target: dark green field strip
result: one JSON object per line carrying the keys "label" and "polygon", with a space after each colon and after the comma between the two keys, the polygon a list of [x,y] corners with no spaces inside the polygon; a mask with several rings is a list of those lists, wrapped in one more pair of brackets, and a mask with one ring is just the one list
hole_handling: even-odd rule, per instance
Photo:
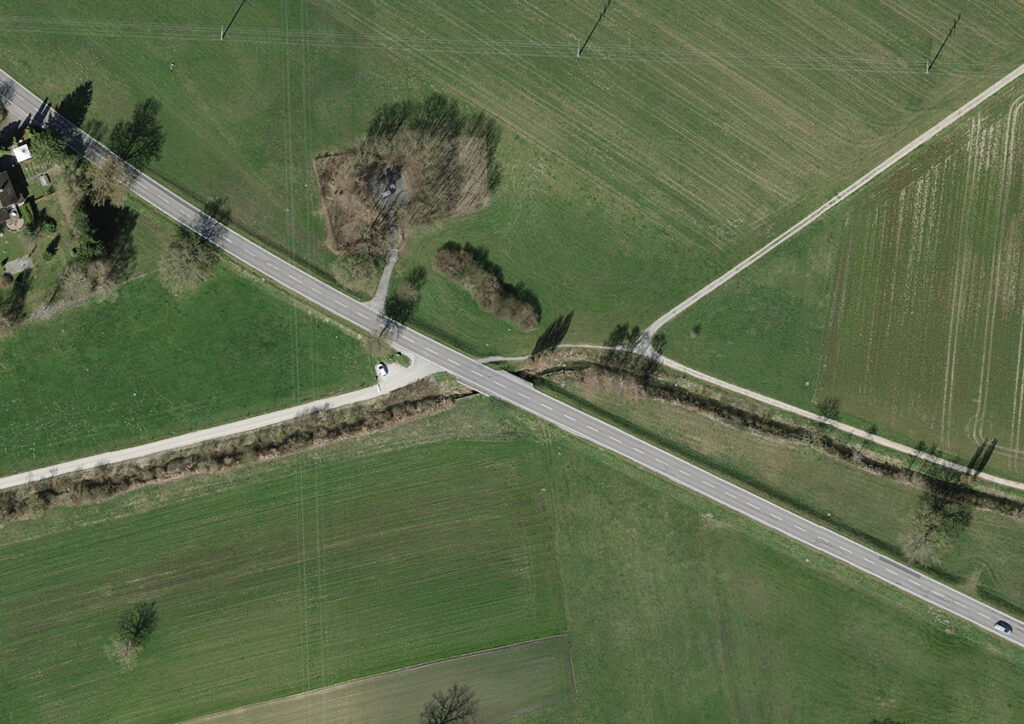
{"label": "dark green field strip", "polygon": [[277,724],[283,722],[306,722],[313,711],[323,721],[358,721],[364,724],[385,724],[414,719],[432,692],[446,690],[455,681],[472,691],[480,705],[475,720],[481,724],[504,721],[519,714],[549,706],[573,696],[571,655],[566,637],[553,637],[429,663],[340,684],[278,700],[260,703],[196,720],[196,724],[242,722],[249,724]]}

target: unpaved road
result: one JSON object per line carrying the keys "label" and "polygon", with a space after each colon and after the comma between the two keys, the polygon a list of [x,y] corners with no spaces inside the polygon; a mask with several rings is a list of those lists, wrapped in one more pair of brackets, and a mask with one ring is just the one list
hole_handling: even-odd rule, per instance
{"label": "unpaved road", "polygon": [[279,424],[314,413],[368,401],[389,393],[442,370],[426,360],[414,359],[409,367],[392,366],[388,375],[373,386],[272,412],[124,449],[97,454],[0,478],[0,490],[11,488],[66,474],[108,465],[136,460],[222,438],[230,437]]}

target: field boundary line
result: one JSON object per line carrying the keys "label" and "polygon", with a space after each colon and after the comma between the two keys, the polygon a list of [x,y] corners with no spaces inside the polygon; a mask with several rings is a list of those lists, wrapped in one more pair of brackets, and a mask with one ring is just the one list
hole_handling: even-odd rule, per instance
{"label": "field boundary line", "polygon": [[[253,703],[187,720],[183,723],[208,721],[223,715],[243,712],[268,703],[293,700],[338,688],[371,681],[393,675],[421,669],[439,664],[462,660],[539,644],[561,639],[568,645],[568,636],[563,633],[462,654],[403,667],[343,681],[277,698]],[[576,696],[575,681],[573,680],[574,691],[571,696]],[[553,704],[567,700],[563,698]],[[517,716],[527,712],[518,712]],[[569,656],[571,666],[571,650]]]}
{"label": "field boundary line", "polygon": [[[703,382],[786,412],[833,428],[848,434],[903,454],[963,473],[970,472],[965,466],[952,461],[925,453],[921,453],[910,447],[877,435],[873,435],[857,427],[825,417],[813,412],[720,379],[665,357],[658,357],[658,362],[671,369]],[[994,484],[1024,491],[1024,483],[982,472],[978,474],[978,478]],[[476,360],[484,364],[503,361],[524,361],[530,357],[526,356],[507,357],[497,356],[483,358]],[[606,346],[583,344],[560,345],[557,349],[583,349],[606,350],[613,349]]]}
{"label": "field boundary line", "polygon": [[709,283],[664,314],[647,327],[646,331],[650,336],[684,311],[719,288],[734,277],[823,216],[827,212],[854,194],[877,177],[904,159],[914,151],[940,134],[991,97],[1024,75],[1024,63],[984,90],[887,158],[781,234],[716,279]]}
{"label": "field boundary line", "polygon": [[407,369],[395,365],[391,382],[386,393],[380,384],[239,420],[119,450],[100,453],[0,478],[0,490],[13,488],[76,472],[145,458],[161,453],[185,448],[206,442],[251,432],[312,414],[373,400],[441,371],[426,360],[415,359]]}

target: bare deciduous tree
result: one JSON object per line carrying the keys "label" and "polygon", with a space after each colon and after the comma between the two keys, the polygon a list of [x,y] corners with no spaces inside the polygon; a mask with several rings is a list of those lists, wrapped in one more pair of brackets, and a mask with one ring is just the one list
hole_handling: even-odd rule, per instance
{"label": "bare deciduous tree", "polygon": [[203,211],[196,219],[193,230],[182,226],[178,228],[178,232],[169,244],[160,269],[160,276],[166,287],[175,294],[195,289],[212,271],[218,260],[215,244],[227,230],[226,224],[230,219],[230,213],[223,199],[215,199],[204,205]]}
{"label": "bare deciduous tree", "polygon": [[111,157],[96,165],[90,165],[85,172],[85,192],[89,201],[96,206],[107,204],[114,206],[122,206],[127,198],[127,184],[129,180],[128,168],[117,157]]}
{"label": "bare deciduous tree", "polygon": [[472,721],[478,709],[478,702],[472,690],[465,686],[454,682],[447,691],[436,692],[424,707],[420,717],[421,724],[453,724]]}
{"label": "bare deciduous tree", "polygon": [[122,613],[118,625],[118,632],[120,640],[126,645],[133,648],[138,648],[155,627],[157,615],[155,602],[149,601],[136,603]]}

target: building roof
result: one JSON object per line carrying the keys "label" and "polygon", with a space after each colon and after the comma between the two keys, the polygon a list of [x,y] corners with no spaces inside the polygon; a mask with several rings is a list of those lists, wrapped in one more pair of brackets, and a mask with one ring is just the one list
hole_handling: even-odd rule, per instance
{"label": "building roof", "polygon": [[23,163],[32,158],[29,148],[27,144],[22,144],[13,148],[13,153],[15,158],[18,163]]}
{"label": "building roof", "polygon": [[6,209],[10,206],[18,204],[21,200],[15,188],[12,180],[6,171],[0,171],[0,208]]}

